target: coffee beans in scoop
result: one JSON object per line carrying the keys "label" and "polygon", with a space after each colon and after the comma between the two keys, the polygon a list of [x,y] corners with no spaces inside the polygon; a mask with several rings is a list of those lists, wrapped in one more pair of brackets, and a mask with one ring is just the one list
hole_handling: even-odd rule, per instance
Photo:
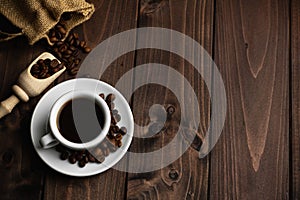
{"label": "coffee beans in scoop", "polygon": [[111,116],[111,123],[109,131],[105,139],[98,146],[94,148],[89,150],[85,150],[75,151],[67,148],[61,145],[56,146],[56,151],[60,152],[60,160],[68,160],[70,164],[78,163],[79,168],[85,167],[87,163],[101,163],[105,161],[105,158],[122,146],[122,140],[123,136],[127,134],[127,130],[125,126],[120,128],[116,123],[120,121],[121,117],[118,110],[109,105],[114,105],[114,101],[116,98],[114,94],[108,94],[106,98],[102,92],[99,96],[104,99],[109,107]]}
{"label": "coffee beans in scoop", "polygon": [[43,79],[47,78],[51,76],[62,69],[63,69],[64,65],[59,63],[57,59],[49,60],[51,59],[40,59],[32,66],[30,72],[34,77],[39,79]]}

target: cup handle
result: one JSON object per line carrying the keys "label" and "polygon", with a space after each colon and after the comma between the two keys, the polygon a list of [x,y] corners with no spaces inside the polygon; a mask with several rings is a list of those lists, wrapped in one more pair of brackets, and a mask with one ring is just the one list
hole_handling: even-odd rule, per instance
{"label": "cup handle", "polygon": [[42,148],[46,149],[51,148],[59,144],[59,142],[55,139],[51,133],[47,133],[47,134],[42,137],[41,136],[40,143]]}

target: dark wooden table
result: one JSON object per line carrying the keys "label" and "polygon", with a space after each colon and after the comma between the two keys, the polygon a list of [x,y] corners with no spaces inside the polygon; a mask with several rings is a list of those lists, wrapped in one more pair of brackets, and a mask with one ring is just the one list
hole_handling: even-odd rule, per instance
{"label": "dark wooden table", "polygon": [[[76,178],[63,175],[51,169],[39,158],[33,147],[30,137],[30,121],[34,108],[41,96],[32,99],[27,103],[22,103],[8,116],[0,121],[0,199],[300,199],[300,78],[300,1],[270,0],[239,1],[235,0],[212,1],[208,0],[98,0],[93,0],[97,11],[89,21],[74,29],[93,47],[114,34],[137,27],[165,27],[184,33],[199,42],[210,54],[218,66],[224,82],[227,95],[227,112],[225,124],[222,134],[217,144],[209,156],[199,160],[197,150],[202,143],[197,141],[177,160],[170,165],[159,170],[147,173],[126,173],[111,169],[101,174],[85,178]],[[100,78],[114,86],[123,74],[138,65],[151,62],[161,63],[170,66],[185,76],[196,92],[200,103],[201,124],[197,132],[198,138],[203,137],[208,127],[210,116],[210,99],[204,81],[191,65],[178,56],[166,51],[154,49],[147,49],[128,53],[118,58]],[[174,116],[165,123],[165,128],[155,140],[135,138],[130,148],[131,152],[147,152],[164,146],[173,138],[179,123],[180,115],[184,115],[187,122],[194,119],[187,113],[180,113],[175,95],[167,89],[158,85],[149,85],[140,88],[134,93],[130,103],[136,123],[142,125],[149,123],[148,110],[154,103],[166,106],[173,105],[176,109]],[[46,42],[39,42],[33,46],[29,46],[23,37],[0,44],[0,101],[4,100],[12,93],[11,88],[21,71],[38,55],[47,48]],[[67,75],[63,75],[52,86],[71,78]],[[187,123],[185,128],[192,129],[192,125]]]}

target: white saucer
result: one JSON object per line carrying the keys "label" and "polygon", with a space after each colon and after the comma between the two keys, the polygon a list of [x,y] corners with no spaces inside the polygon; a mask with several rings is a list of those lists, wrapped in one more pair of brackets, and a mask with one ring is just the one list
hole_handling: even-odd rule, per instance
{"label": "white saucer", "polygon": [[[75,79],[64,82],[56,86],[50,90],[41,98],[34,111],[31,122],[31,136],[34,147],[38,154],[45,163],[55,170],[66,175],[82,177],[83,176],[91,176],[102,172],[112,167],[125,155],[131,143],[133,135],[134,123],[132,112],[127,102],[120,92],[108,84],[98,80],[83,78]],[[123,146],[115,152],[110,154],[103,163],[99,164],[95,163],[88,163],[85,167],[81,168],[76,164],[71,164],[66,160],[60,160],[59,156],[60,154],[54,148],[50,149],[42,149],[39,143],[39,139],[47,132],[45,130],[50,110],[55,101],[62,95],[75,89],[90,91],[98,94],[103,93],[106,95],[111,93],[115,94],[116,98],[114,102],[116,108],[119,112],[121,116],[121,121],[116,124],[120,127],[125,126],[127,129],[127,134],[122,139]]]}

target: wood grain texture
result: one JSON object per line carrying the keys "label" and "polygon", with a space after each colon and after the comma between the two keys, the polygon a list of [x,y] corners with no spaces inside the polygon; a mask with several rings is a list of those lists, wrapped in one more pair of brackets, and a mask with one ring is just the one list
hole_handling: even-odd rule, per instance
{"label": "wood grain texture", "polygon": [[[46,178],[45,184],[44,199],[124,199],[126,188],[126,173],[111,169],[104,173],[86,178],[78,178],[68,177],[55,172],[50,171]],[[75,29],[80,33],[80,37],[85,39],[90,46],[94,47],[102,41],[115,34],[136,27],[138,5],[137,1],[127,0],[107,1],[103,0],[99,1],[94,0],[96,11],[90,20]],[[95,77],[95,74],[87,74],[88,76],[102,80],[112,85],[115,85],[119,78],[134,65],[134,52],[132,52],[120,57],[114,62],[109,67],[104,73],[102,77]],[[64,80],[68,77],[61,77],[60,80]],[[132,83],[128,83],[128,87],[132,87]],[[85,70],[81,69],[81,75]]]}
{"label": "wood grain texture", "polygon": [[211,165],[211,175],[210,198],[215,199],[289,199],[289,180],[288,176],[289,164],[289,145],[288,140],[289,122],[289,107],[288,103],[289,95],[288,85],[289,81],[289,22],[289,2],[268,0],[260,1],[225,1],[216,3],[215,55],[215,59],[223,77],[227,93],[228,109],[227,120],[220,139],[212,154]]}
{"label": "wood grain texture", "polygon": [[300,61],[299,57],[300,53],[300,46],[298,45],[300,42],[300,35],[299,37],[300,29],[300,1],[293,0],[291,4],[291,17],[292,15],[291,22],[291,50],[292,78],[291,92],[292,94],[291,110],[292,118],[292,131],[290,136],[292,157],[290,158],[291,162],[291,181],[292,199],[300,199],[300,94],[299,90],[300,86],[300,82],[299,78],[300,74]]}
{"label": "wood grain texture", "polygon": [[[34,149],[30,137],[30,122],[31,116],[34,106],[39,98],[39,97],[29,100],[29,103],[21,103],[13,110],[11,114],[0,120],[0,167],[1,181],[0,188],[1,194],[0,199],[20,199],[24,197],[24,195],[30,199],[38,199],[42,197],[44,171],[40,170],[46,167],[39,158]],[[31,47],[27,45],[27,41],[23,38],[18,38],[18,39],[0,44],[0,83],[1,87],[0,92],[0,101],[4,100],[12,94],[12,86],[16,81],[20,73],[27,68],[30,63],[43,49],[41,46]]]}
{"label": "wood grain texture", "polygon": [[[187,109],[194,109],[192,103],[187,100],[191,94],[185,88],[182,81],[176,82],[179,92],[182,96],[182,99],[176,99],[176,96],[168,89],[162,86],[154,84],[150,84],[143,86],[134,92],[132,105],[135,122],[141,126],[149,126],[149,129],[142,133],[135,132],[135,135],[148,135],[154,132],[153,127],[155,123],[162,124],[164,127],[159,133],[152,138],[140,139],[142,138],[135,138],[130,149],[131,152],[150,152],[161,148],[168,144],[173,139],[176,134],[189,135],[190,130],[196,132],[200,138],[204,136],[209,122],[210,112],[210,101],[207,89],[205,84],[199,73],[194,69],[192,65],[185,61],[177,55],[157,49],[137,50],[136,59],[136,66],[148,63],[159,63],[169,66],[177,71],[189,81],[197,95],[199,103],[201,119],[199,126],[201,128],[195,130],[195,121],[193,113],[188,113]],[[209,158],[198,160],[198,153],[195,149],[190,148],[177,160],[171,164],[161,169],[152,172],[139,174],[129,173],[128,178],[128,184],[127,199],[207,199],[208,183]],[[140,4],[139,19],[139,27],[159,27],[170,28],[185,34],[193,38],[206,48],[209,53],[212,53],[213,13],[213,1],[164,1],[166,0],[152,1],[142,0]],[[160,116],[148,116],[153,104],[160,104],[166,109],[171,105],[175,107],[175,113],[164,122]],[[148,70],[143,71],[143,74],[135,75],[135,81],[142,79],[150,80],[155,77],[165,79],[170,83],[172,78],[170,71],[167,75],[159,73],[155,74],[151,72],[151,65]],[[151,163],[160,163],[169,155],[162,154],[151,161],[147,160],[142,161],[131,158],[132,163],[137,163],[141,166]],[[184,117],[182,123],[184,128],[181,132],[177,133],[181,116]],[[178,45],[178,48],[184,48],[184,40],[181,44],[175,44],[171,43],[171,45]],[[180,144],[173,146],[173,148],[181,149]],[[180,100],[183,100],[184,104],[180,104]],[[153,42],[150,38],[147,43]],[[151,123],[150,117],[154,119]]]}

